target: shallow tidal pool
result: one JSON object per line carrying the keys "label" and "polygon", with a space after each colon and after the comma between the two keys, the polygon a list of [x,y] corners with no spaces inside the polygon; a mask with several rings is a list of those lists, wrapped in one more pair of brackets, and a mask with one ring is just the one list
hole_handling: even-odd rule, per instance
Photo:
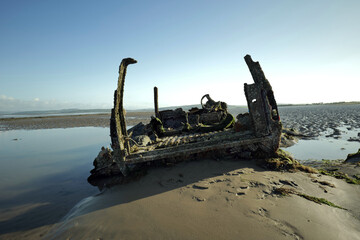
{"label": "shallow tidal pool", "polygon": [[341,159],[345,160],[348,154],[357,152],[360,147],[360,143],[355,141],[347,141],[348,139],[358,137],[359,129],[354,129],[348,130],[346,126],[338,127],[341,133],[337,139],[330,137],[325,137],[333,132],[330,130],[322,133],[318,138],[310,140],[301,140],[296,144],[290,147],[284,149],[292,154],[295,159],[302,160],[336,160]]}
{"label": "shallow tidal pool", "polygon": [[86,182],[91,170],[93,161],[102,147],[110,146],[109,129],[96,127],[83,127],[81,128],[26,130],[16,130],[0,132],[0,230],[0,234],[16,231],[31,229],[45,224],[54,223],[61,219],[76,203],[82,199],[98,192],[97,188],[93,187]]}

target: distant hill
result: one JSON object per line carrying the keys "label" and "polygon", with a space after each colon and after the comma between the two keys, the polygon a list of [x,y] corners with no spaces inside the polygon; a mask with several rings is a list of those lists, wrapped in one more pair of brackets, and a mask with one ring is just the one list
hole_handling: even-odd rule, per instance
{"label": "distant hill", "polygon": [[338,102],[324,103],[320,102],[320,103],[301,104],[278,104],[279,107],[296,106],[305,106],[322,105],[349,105],[360,104],[360,102],[358,101],[347,102],[343,101],[344,102]]}
{"label": "distant hill", "polygon": [[[72,109],[50,110],[29,111],[11,112],[3,112],[5,111],[0,112],[0,117],[6,115],[6,117],[21,117],[48,116],[71,115],[94,114],[110,114],[112,109],[77,109]],[[201,104],[194,104],[192,105],[175,106],[163,107],[159,108],[160,111],[181,108],[185,111],[187,111],[192,108],[201,108]],[[228,105],[229,112],[243,112],[247,111],[247,106]],[[146,108],[142,109],[126,109],[127,112],[152,112],[155,110],[152,108]]]}
{"label": "distant hill", "polygon": [[[8,111],[0,111],[0,118],[4,118],[15,117],[15,118],[22,117],[47,116],[75,115],[90,114],[110,114],[112,109],[78,109],[74,108],[72,109],[51,110],[33,111],[10,112]],[[278,107],[288,107],[305,106],[328,105],[351,105],[360,104],[360,101],[355,101],[351,102],[343,102],[323,103],[301,104],[278,104]],[[240,113],[248,112],[247,106],[243,105],[228,105],[228,111],[235,116]],[[201,108],[201,104],[194,104],[192,105],[175,106],[163,107],[159,108],[160,111],[181,108],[185,111],[187,111],[192,108]],[[127,109],[125,108],[127,112],[153,112],[154,110],[153,108],[133,109]]]}
{"label": "distant hill", "polygon": [[[228,105],[228,110],[232,115],[236,116],[240,113],[244,113],[248,111],[248,110],[247,106],[243,105]],[[200,104],[194,104],[192,105],[175,106],[163,107],[159,108],[159,111],[168,110],[173,110],[178,108],[182,108],[185,111],[187,111],[192,108],[196,107],[200,109],[201,108],[202,108]],[[127,110],[125,111],[130,112],[154,112],[154,109],[152,108],[147,108],[145,109]]]}
{"label": "distant hill", "polygon": [[0,112],[0,118],[14,118],[33,117],[56,116],[70,115],[74,115],[95,114],[110,114],[112,110],[108,109],[63,109],[61,110],[52,110],[32,111],[11,112]]}
{"label": "distant hill", "polygon": [[[189,109],[197,107],[197,108],[201,108],[201,105],[199,104],[192,104],[194,105],[189,105],[175,106],[163,107],[159,108],[160,111],[174,109],[181,108],[186,111],[190,110]],[[143,109],[133,109],[127,110],[125,111],[132,112],[150,112],[155,110],[152,108],[145,108]],[[246,108],[247,110],[247,106],[243,105],[228,105],[228,109],[233,109],[242,108],[240,109]]]}
{"label": "distant hill", "polygon": [[80,113],[78,114],[95,113],[109,113],[112,111],[109,109],[62,109],[60,110],[50,110],[32,111],[24,111],[12,113],[12,115],[39,115],[58,114],[75,114]]}

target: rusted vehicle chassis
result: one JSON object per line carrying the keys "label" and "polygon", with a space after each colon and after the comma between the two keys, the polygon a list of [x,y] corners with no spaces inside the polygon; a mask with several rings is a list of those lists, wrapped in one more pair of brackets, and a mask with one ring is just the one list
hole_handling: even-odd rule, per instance
{"label": "rusted vehicle chassis", "polygon": [[[273,156],[279,147],[281,132],[281,124],[277,106],[272,88],[265,76],[258,62],[254,62],[249,54],[244,58],[254,80],[253,84],[243,84],[249,112],[244,114],[239,114],[236,121],[227,111],[226,103],[213,101],[209,95],[204,95],[208,100],[202,109],[191,109],[188,113],[181,109],[162,111],[158,111],[157,94],[157,87],[154,88],[154,99],[155,111],[151,123],[144,127],[149,130],[143,137],[152,137],[146,144],[138,144],[131,131],[127,130],[123,105],[123,98],[125,77],[128,65],[138,62],[131,58],[122,59],[119,69],[118,85],[114,95],[114,105],[110,121],[111,150],[103,148],[94,162],[95,168],[91,171],[90,182],[99,177],[118,175],[126,176],[136,169],[152,165],[165,164],[196,159],[203,157],[207,154],[218,156],[229,155],[234,155],[240,158],[260,158]],[[210,126],[205,126],[201,122],[203,118],[209,122]],[[175,125],[170,127],[166,124]],[[177,124],[183,126],[174,126]]]}

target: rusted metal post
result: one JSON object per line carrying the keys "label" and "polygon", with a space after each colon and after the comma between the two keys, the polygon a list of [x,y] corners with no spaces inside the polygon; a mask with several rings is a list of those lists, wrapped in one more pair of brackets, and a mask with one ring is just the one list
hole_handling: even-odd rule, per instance
{"label": "rusted metal post", "polygon": [[245,83],[244,87],[245,93],[247,99],[250,117],[251,117],[255,128],[255,133],[258,137],[267,135],[271,132],[271,128],[270,124],[271,114],[270,105],[268,101],[267,95],[267,91],[271,90],[271,86],[264,74],[259,63],[252,60],[250,55],[246,55],[244,58],[247,64],[252,76],[255,83],[249,85]]}
{"label": "rusted metal post", "polygon": [[[124,85],[127,67],[130,63],[131,64],[137,63],[137,61],[131,58],[126,58],[122,60],[122,61],[119,67],[119,73],[117,90],[115,91],[114,98],[114,108],[112,109],[112,113],[110,121],[110,132],[112,143],[112,147],[114,151],[114,159],[118,164],[120,169],[124,174],[122,167],[123,163],[121,162],[125,161],[125,157],[130,153],[130,146],[128,140],[127,141],[128,136],[126,128],[125,116],[125,112],[123,106]],[[125,147],[128,153],[126,154]]]}
{"label": "rusted metal post", "polygon": [[260,62],[254,62],[251,57],[250,55],[246,55],[244,58],[248,66],[254,81],[262,90],[263,88],[263,93],[264,97],[266,97],[269,102],[271,106],[272,110],[275,110],[274,114],[276,115],[272,116],[273,120],[280,120],[278,109],[277,105],[272,88],[263,71],[259,63]]}
{"label": "rusted metal post", "polygon": [[158,101],[158,89],[155,85],[154,90],[154,101],[155,115],[158,119],[160,115],[159,116]]}

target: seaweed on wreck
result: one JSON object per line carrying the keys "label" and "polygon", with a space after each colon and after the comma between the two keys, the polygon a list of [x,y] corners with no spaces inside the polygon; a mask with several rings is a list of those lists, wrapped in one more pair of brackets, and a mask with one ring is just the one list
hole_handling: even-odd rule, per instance
{"label": "seaweed on wreck", "polygon": [[275,188],[273,191],[273,193],[285,197],[283,196],[288,196],[291,194],[297,195],[304,198],[308,200],[316,203],[321,205],[322,204],[330,206],[336,208],[347,210],[347,209],[337,205],[331,202],[326,199],[312,196],[295,191],[297,190],[286,188],[281,187],[279,188]]}
{"label": "seaweed on wreck", "polygon": [[352,153],[348,154],[347,158],[352,158],[353,157],[360,156],[360,148],[356,153]]}
{"label": "seaweed on wreck", "polygon": [[264,159],[264,165],[269,169],[279,171],[301,171],[309,173],[315,173],[319,172],[315,169],[311,167],[303,165],[296,160],[287,152],[279,148],[276,152],[274,157]]}
{"label": "seaweed on wreck", "polygon": [[[302,168],[297,161],[283,157],[276,153],[279,147],[282,127],[275,97],[270,83],[267,79],[259,63],[253,61],[250,55],[246,55],[244,59],[248,67],[254,82],[250,84],[244,83],[244,91],[248,107],[248,113],[240,114],[235,118],[227,109],[227,103],[220,101],[215,101],[207,94],[200,99],[201,109],[195,107],[185,111],[181,108],[158,111],[158,89],[154,86],[154,113],[149,124],[135,125],[132,130],[128,130],[126,124],[126,115],[123,103],[125,80],[128,65],[138,63],[135,59],[125,58],[120,62],[117,88],[114,93],[114,107],[112,108],[110,120],[111,158],[99,156],[94,162],[94,168],[91,172],[91,184],[95,184],[95,178],[109,177],[113,175],[131,179],[131,172],[152,166],[173,165],[178,162],[199,159],[210,155],[217,159],[226,156],[233,156],[243,159],[257,159],[272,158],[278,169]],[[276,164],[276,158],[281,159],[280,163]]]}

